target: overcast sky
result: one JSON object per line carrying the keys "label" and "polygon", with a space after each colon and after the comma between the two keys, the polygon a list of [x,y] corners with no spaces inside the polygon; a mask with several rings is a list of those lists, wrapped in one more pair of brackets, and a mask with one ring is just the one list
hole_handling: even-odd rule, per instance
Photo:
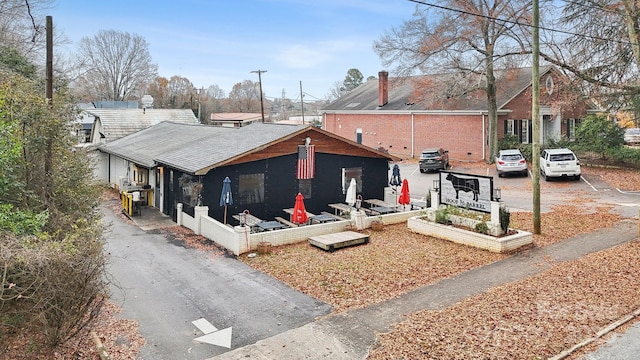
{"label": "overcast sky", "polygon": [[234,84],[246,80],[258,81],[258,76],[249,72],[257,70],[267,70],[262,76],[263,90],[268,98],[280,98],[284,89],[288,98],[299,99],[301,81],[306,102],[315,98],[324,99],[335,82],[342,81],[350,68],[358,68],[365,77],[374,76],[383,68],[380,60],[373,50],[373,42],[386,31],[410,19],[416,4],[407,0],[157,0],[102,1],[87,0],[58,0],[49,13],[57,30],[64,32],[72,43],[66,48],[74,48],[82,37],[91,37],[101,30],[115,30],[140,35],[149,43],[152,58],[158,66],[160,75],[169,78],[174,75],[186,77],[198,88],[216,84],[228,94]]}

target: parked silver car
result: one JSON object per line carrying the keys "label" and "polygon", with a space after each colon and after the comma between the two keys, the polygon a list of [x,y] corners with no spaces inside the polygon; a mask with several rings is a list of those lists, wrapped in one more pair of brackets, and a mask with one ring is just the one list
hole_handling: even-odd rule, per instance
{"label": "parked silver car", "polygon": [[527,176],[528,174],[528,166],[525,158],[522,154],[519,149],[508,149],[504,150],[500,150],[498,154],[495,159],[496,168],[499,178],[506,174],[515,174]]}
{"label": "parked silver car", "polygon": [[624,136],[624,140],[625,144],[633,146],[640,145],[640,128],[630,128],[625,130]]}

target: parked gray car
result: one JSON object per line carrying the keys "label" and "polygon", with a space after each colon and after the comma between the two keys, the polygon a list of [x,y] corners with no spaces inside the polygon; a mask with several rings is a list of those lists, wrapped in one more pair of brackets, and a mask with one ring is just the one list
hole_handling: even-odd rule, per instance
{"label": "parked gray car", "polygon": [[448,151],[441,148],[431,148],[422,150],[419,160],[420,173],[424,173],[430,170],[434,170],[438,171],[447,169],[449,165],[449,160]]}

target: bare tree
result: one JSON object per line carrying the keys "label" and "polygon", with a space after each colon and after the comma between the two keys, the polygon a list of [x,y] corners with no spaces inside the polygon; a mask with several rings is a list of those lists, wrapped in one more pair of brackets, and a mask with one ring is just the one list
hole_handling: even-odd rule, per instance
{"label": "bare tree", "polygon": [[52,0],[0,0],[0,45],[17,50],[20,54],[33,61],[44,49],[46,32],[44,24],[45,22],[45,13],[50,7],[53,2]]}
{"label": "bare tree", "polygon": [[85,37],[80,40],[78,56],[78,67],[83,70],[77,82],[83,92],[90,94],[96,99],[117,100],[126,100],[140,97],[142,92],[157,75],[157,65],[153,63],[146,40],[139,35],[111,30],[102,30],[91,38]]}
{"label": "bare tree", "polygon": [[226,105],[226,95],[224,91],[218,85],[214,84],[209,86],[205,91],[204,95],[202,95],[200,100],[202,105],[202,121],[207,124],[210,120],[210,113],[220,113],[225,111]]}
{"label": "bare tree", "polygon": [[[566,4],[561,11],[562,15],[548,21],[552,24],[541,31],[541,57],[571,74],[586,87],[592,96],[602,96],[601,104],[616,108],[634,107],[636,114],[640,115],[640,104],[637,100],[640,90],[640,28],[639,24],[640,8],[636,2],[630,0],[612,1],[577,0]],[[560,32],[554,30],[565,30]]]}
{"label": "bare tree", "polygon": [[[261,111],[260,104],[260,94],[257,83],[250,80],[244,80],[243,82],[235,84],[229,94],[229,104],[228,111],[237,112],[252,112],[257,113]],[[265,102],[265,113],[267,113],[266,108],[267,104]]]}
{"label": "bare tree", "polygon": [[326,96],[329,102],[337,99],[344,95],[348,92],[344,86],[344,85],[342,81],[336,81],[329,90],[328,94]]}
{"label": "bare tree", "polygon": [[168,86],[169,80],[164,77],[158,76],[149,84],[145,93],[153,97],[154,100],[153,105],[154,108],[158,108],[160,109],[169,107],[169,90]]}
{"label": "bare tree", "polygon": [[169,104],[170,108],[194,108],[192,106],[195,89],[191,81],[184,77],[175,75],[170,78],[168,82],[168,86]]}
{"label": "bare tree", "polygon": [[[440,73],[459,74],[452,77],[462,92],[479,89],[486,92],[488,108],[489,128],[489,156],[487,160],[491,162],[497,152],[497,93],[494,69],[497,65],[506,65],[510,56],[531,52],[523,47],[521,23],[529,23],[531,2],[523,0],[447,0],[442,5],[417,8],[412,20],[405,21],[401,27],[386,31],[380,39],[374,42],[374,49],[387,66],[396,65],[395,71],[400,75],[409,75],[419,73]],[[484,81],[470,80],[472,74],[481,77]],[[456,89],[456,85],[449,88]],[[460,94],[450,93],[455,96]]]}

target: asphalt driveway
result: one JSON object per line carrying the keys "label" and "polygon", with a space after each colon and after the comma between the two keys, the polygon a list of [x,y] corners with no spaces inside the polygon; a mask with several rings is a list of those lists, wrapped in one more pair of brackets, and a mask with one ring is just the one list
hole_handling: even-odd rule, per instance
{"label": "asphalt driveway", "polygon": [[110,231],[106,234],[107,250],[110,256],[108,268],[112,282],[112,300],[123,308],[122,317],[136,319],[147,342],[138,359],[205,359],[244,346],[314,321],[317,317],[331,312],[330,306],[290,288],[278,281],[257,271],[234,259],[222,255],[212,256],[198,250],[185,248],[159,234],[150,234],[124,221],[111,211],[104,209],[105,221],[112,224]]}

